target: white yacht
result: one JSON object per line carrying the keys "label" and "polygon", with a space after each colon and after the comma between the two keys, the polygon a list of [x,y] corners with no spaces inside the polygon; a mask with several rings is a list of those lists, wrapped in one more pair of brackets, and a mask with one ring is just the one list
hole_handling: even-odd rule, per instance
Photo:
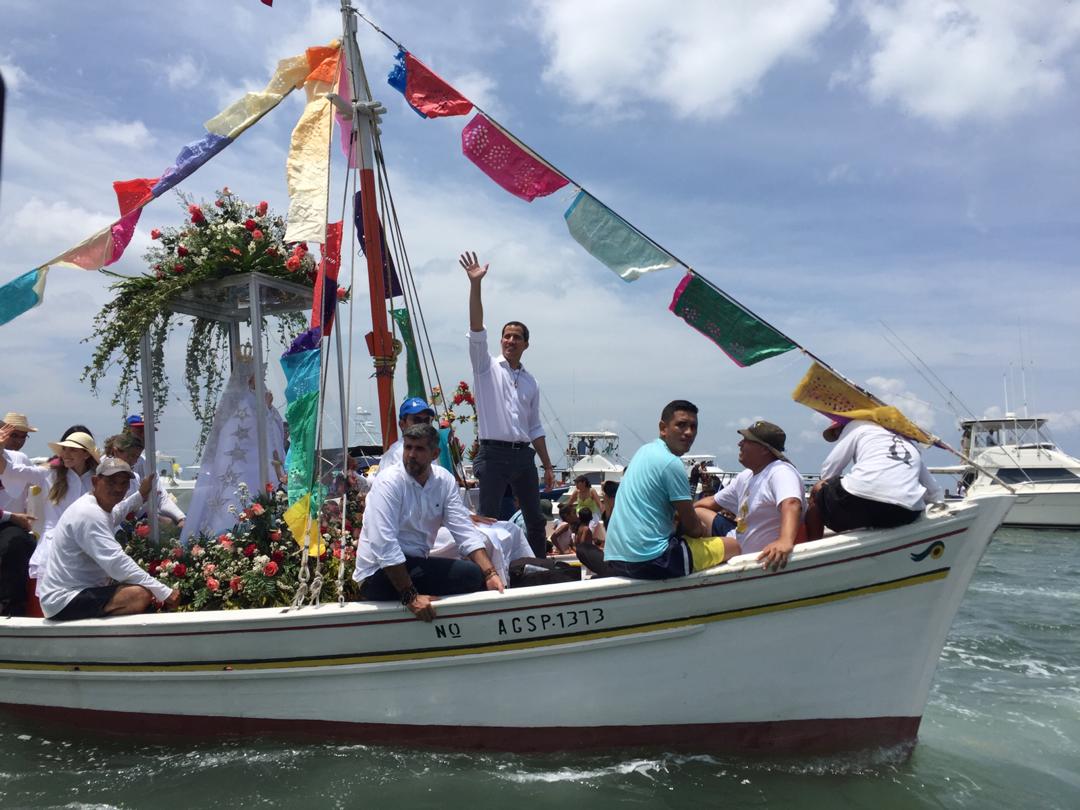
{"label": "white yacht", "polygon": [[988,471],[1016,490],[1017,498],[1003,521],[1003,525],[1045,527],[1080,527],[1080,461],[1059,449],[1050,438],[1045,428],[1047,420],[1043,418],[1018,417],[1008,413],[1003,418],[965,420],[961,422],[961,450],[987,472],[966,467],[953,472],[962,472],[961,484],[966,486],[968,497],[1005,491],[1004,487],[987,474]]}
{"label": "white yacht", "polygon": [[619,435],[609,431],[569,432],[566,452],[567,471],[570,482],[578,475],[585,475],[594,486],[608,480],[620,481],[626,465],[618,453]]}

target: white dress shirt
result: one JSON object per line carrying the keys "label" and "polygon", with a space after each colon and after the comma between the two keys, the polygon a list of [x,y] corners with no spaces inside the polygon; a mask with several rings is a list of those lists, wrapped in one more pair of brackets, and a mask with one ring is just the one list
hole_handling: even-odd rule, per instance
{"label": "white dress shirt", "polygon": [[53,530],[53,547],[37,585],[37,592],[45,617],[54,617],[82,590],[107,585],[111,582],[146,586],[158,599],[164,601],[171,593],[171,588],[152,577],[125,553],[114,537],[113,516],[101,508],[92,492],[88,492],[77,499],[65,512]]}
{"label": "white dress shirt", "polygon": [[[10,520],[10,513],[18,513],[23,514],[27,512],[27,505],[29,485],[7,487],[2,482],[2,477],[0,477],[0,523]],[[31,464],[29,457],[20,451],[10,450],[3,450],[9,464],[14,462],[26,467]]]}
{"label": "white dress shirt", "polygon": [[875,423],[865,420],[853,420],[846,425],[822,466],[821,479],[826,480],[840,475],[849,462],[853,468],[841,477],[842,486],[848,493],[878,502],[898,505],[913,511],[921,510],[924,504],[942,500],[941,487],[927,469],[915,444]]}
{"label": "white dress shirt", "polygon": [[428,557],[440,527],[448,528],[463,557],[485,546],[484,537],[477,531],[461,498],[454,475],[434,464],[427,480],[423,486],[399,464],[378,474],[367,497],[358,547],[354,581],[361,582],[382,568],[405,563],[405,556]]}
{"label": "white dress shirt", "polygon": [[469,352],[473,371],[479,438],[515,442],[530,442],[546,435],[540,417],[540,397],[538,383],[521,365],[517,370],[512,368],[502,355],[492,356],[488,353],[487,330],[469,331]]}
{"label": "white dress shirt", "polygon": [[393,467],[400,465],[403,455],[403,440],[399,438],[383,453],[379,460],[378,469],[376,476]]}

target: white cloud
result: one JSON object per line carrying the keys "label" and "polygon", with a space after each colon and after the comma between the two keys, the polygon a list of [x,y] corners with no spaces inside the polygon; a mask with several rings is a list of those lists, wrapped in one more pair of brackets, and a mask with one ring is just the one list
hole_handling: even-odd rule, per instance
{"label": "white cloud", "polygon": [[44,202],[39,197],[31,197],[12,214],[0,236],[0,245],[19,245],[33,248],[38,246],[43,252],[39,260],[47,260],[46,252],[59,253],[66,245],[58,247],[57,234],[70,234],[68,241],[73,245],[113,221],[115,215],[87,210],[63,201]]}
{"label": "white cloud", "polygon": [[170,89],[183,89],[194,87],[201,80],[203,73],[201,66],[189,55],[185,54],[178,59],[167,64],[165,68],[165,76]]}
{"label": "white cloud", "polygon": [[1080,37],[1080,6],[1049,0],[863,0],[857,10],[870,31],[874,50],[857,58],[846,78],[860,84],[874,102],[895,102],[911,114],[947,126],[964,119],[1002,119],[1060,93],[1067,82],[1063,58]]}
{"label": "white cloud", "polygon": [[2,74],[6,91],[12,95],[19,93],[22,87],[29,77],[26,72],[14,62],[10,54],[0,54],[0,74]]}
{"label": "white cloud", "polygon": [[919,398],[907,388],[905,381],[901,379],[876,376],[867,379],[867,388],[885,402],[898,408],[917,425],[928,430],[933,429],[936,419],[936,414],[932,405]]}
{"label": "white cloud", "polygon": [[155,140],[143,122],[138,120],[128,122],[118,121],[106,121],[90,128],[89,136],[100,143],[122,146],[129,148],[141,148],[151,145]]}
{"label": "white cloud", "polygon": [[716,119],[731,113],[746,96],[754,92],[764,75],[784,58],[805,56],[813,40],[827,27],[835,14],[835,0],[775,0],[767,4],[752,1],[717,3],[712,0],[682,0],[674,14],[672,4],[653,0],[593,0],[585,4],[576,0],[534,0],[542,37],[549,50],[549,63],[543,77],[575,102],[598,108],[608,113],[639,112],[650,102],[658,101],[683,118]]}
{"label": "white cloud", "polygon": [[496,117],[503,117],[503,110],[495,94],[497,82],[491,75],[478,71],[471,71],[447,78],[448,82],[463,95],[477,105],[483,108]]}

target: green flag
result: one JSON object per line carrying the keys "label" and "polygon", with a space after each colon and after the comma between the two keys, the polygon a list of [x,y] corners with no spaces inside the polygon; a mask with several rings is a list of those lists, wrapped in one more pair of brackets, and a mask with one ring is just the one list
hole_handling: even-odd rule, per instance
{"label": "green flag", "polygon": [[413,334],[409,312],[406,308],[392,309],[392,315],[400,330],[406,348],[407,358],[406,364],[408,397],[418,397],[426,400],[426,393],[417,350]]}

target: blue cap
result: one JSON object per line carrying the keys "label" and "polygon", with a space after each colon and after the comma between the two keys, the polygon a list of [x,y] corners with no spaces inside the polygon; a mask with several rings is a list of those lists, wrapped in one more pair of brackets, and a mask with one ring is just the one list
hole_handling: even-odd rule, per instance
{"label": "blue cap", "polygon": [[403,418],[408,415],[418,414],[428,412],[434,417],[435,413],[434,408],[423,399],[419,397],[412,397],[405,400],[399,408],[399,418]]}
{"label": "blue cap", "polygon": [[133,414],[128,416],[125,420],[125,424],[128,426],[140,426],[144,425],[143,417],[139,414]]}

